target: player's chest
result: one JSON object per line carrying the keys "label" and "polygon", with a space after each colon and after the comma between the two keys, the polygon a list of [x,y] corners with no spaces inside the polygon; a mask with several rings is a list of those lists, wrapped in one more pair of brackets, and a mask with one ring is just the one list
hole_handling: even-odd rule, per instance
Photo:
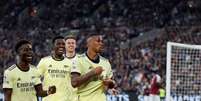
{"label": "player's chest", "polygon": [[71,64],[63,62],[60,63],[54,62],[51,63],[46,65],[47,70],[57,70],[70,71],[71,67]]}
{"label": "player's chest", "polygon": [[26,74],[21,73],[23,74],[18,75],[20,74],[16,75],[15,76],[14,81],[14,85],[15,87],[20,89],[25,88],[34,87],[34,82],[37,77],[37,76],[30,73],[29,74],[25,73]]}
{"label": "player's chest", "polygon": [[107,69],[108,66],[106,65],[101,61],[100,63],[86,62],[84,62],[83,67],[86,67],[82,69],[84,70],[82,71],[85,71],[85,73],[88,72],[97,67],[101,67],[105,70],[103,71],[107,71],[108,67]]}
{"label": "player's chest", "polygon": [[53,64],[50,64],[46,66],[47,68],[46,74],[50,76],[52,78],[67,78],[70,73],[71,66],[67,64],[57,64],[51,63]]}

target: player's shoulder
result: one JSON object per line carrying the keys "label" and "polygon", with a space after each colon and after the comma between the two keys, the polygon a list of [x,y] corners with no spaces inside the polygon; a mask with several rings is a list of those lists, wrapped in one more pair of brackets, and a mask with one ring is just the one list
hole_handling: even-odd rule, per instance
{"label": "player's shoulder", "polygon": [[50,56],[46,56],[40,59],[42,60],[39,61],[45,61],[53,58]]}
{"label": "player's shoulder", "polygon": [[77,55],[77,61],[79,61],[81,63],[85,61],[86,61],[86,57],[87,57],[85,53],[82,54],[81,53],[78,57]]}
{"label": "player's shoulder", "polygon": [[10,72],[8,71],[12,71],[18,67],[16,66],[18,65],[14,64],[12,65],[5,70],[5,71]]}
{"label": "player's shoulder", "polygon": [[77,58],[78,57],[82,55],[81,53],[76,53]]}
{"label": "player's shoulder", "polygon": [[74,58],[76,58],[74,59],[81,58],[83,54],[77,53],[76,54]]}
{"label": "player's shoulder", "polygon": [[34,65],[30,64],[29,66],[30,68],[30,72],[34,73],[38,73],[38,68]]}
{"label": "player's shoulder", "polygon": [[86,57],[86,54],[84,53],[80,54],[77,54],[78,59],[79,58],[83,58]]}
{"label": "player's shoulder", "polygon": [[31,64],[29,65],[31,69],[36,69],[38,68],[34,65]]}
{"label": "player's shoulder", "polygon": [[106,61],[110,61],[108,59],[100,55],[99,58],[100,56],[100,60]]}

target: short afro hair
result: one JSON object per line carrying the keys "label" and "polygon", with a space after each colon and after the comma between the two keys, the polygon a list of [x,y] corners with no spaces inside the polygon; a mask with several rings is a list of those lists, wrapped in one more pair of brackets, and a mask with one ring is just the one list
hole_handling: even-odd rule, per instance
{"label": "short afro hair", "polygon": [[17,43],[15,46],[15,51],[17,54],[19,49],[22,45],[27,44],[31,44],[31,42],[27,40],[23,39],[24,40],[21,40],[18,42]]}
{"label": "short afro hair", "polygon": [[54,44],[57,39],[64,39],[64,37],[62,36],[57,36],[52,39],[52,44]]}

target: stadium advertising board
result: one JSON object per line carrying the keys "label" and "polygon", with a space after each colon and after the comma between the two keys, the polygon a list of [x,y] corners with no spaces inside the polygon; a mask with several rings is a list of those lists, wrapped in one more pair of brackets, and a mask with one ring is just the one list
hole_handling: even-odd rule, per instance
{"label": "stadium advertising board", "polygon": [[173,96],[173,101],[201,101],[201,96],[199,95],[195,96],[191,95],[193,96],[186,95],[184,96]]}
{"label": "stadium advertising board", "polygon": [[[132,101],[130,100],[129,99],[129,95],[125,94],[120,94],[115,96],[111,95],[107,95],[107,101]],[[0,101],[3,101],[3,93],[0,93]]]}
{"label": "stadium advertising board", "polygon": [[[186,95],[184,96],[172,96],[171,101],[201,101],[201,96],[199,95],[195,95],[189,96],[191,95]],[[138,96],[138,101],[148,101],[144,99],[147,99],[143,96]]]}
{"label": "stadium advertising board", "polygon": [[107,101],[132,101],[130,100],[129,99],[129,95],[125,94],[120,94],[115,96],[111,95],[107,95]]}

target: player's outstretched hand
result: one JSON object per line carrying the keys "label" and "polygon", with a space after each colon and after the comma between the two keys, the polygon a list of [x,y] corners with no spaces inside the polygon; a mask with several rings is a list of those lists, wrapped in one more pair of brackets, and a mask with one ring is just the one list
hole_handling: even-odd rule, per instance
{"label": "player's outstretched hand", "polygon": [[57,93],[56,92],[56,86],[50,86],[48,90],[48,95],[51,94]]}
{"label": "player's outstretched hand", "polygon": [[102,67],[100,66],[99,66],[95,68],[94,71],[96,75],[99,75],[104,71]]}

